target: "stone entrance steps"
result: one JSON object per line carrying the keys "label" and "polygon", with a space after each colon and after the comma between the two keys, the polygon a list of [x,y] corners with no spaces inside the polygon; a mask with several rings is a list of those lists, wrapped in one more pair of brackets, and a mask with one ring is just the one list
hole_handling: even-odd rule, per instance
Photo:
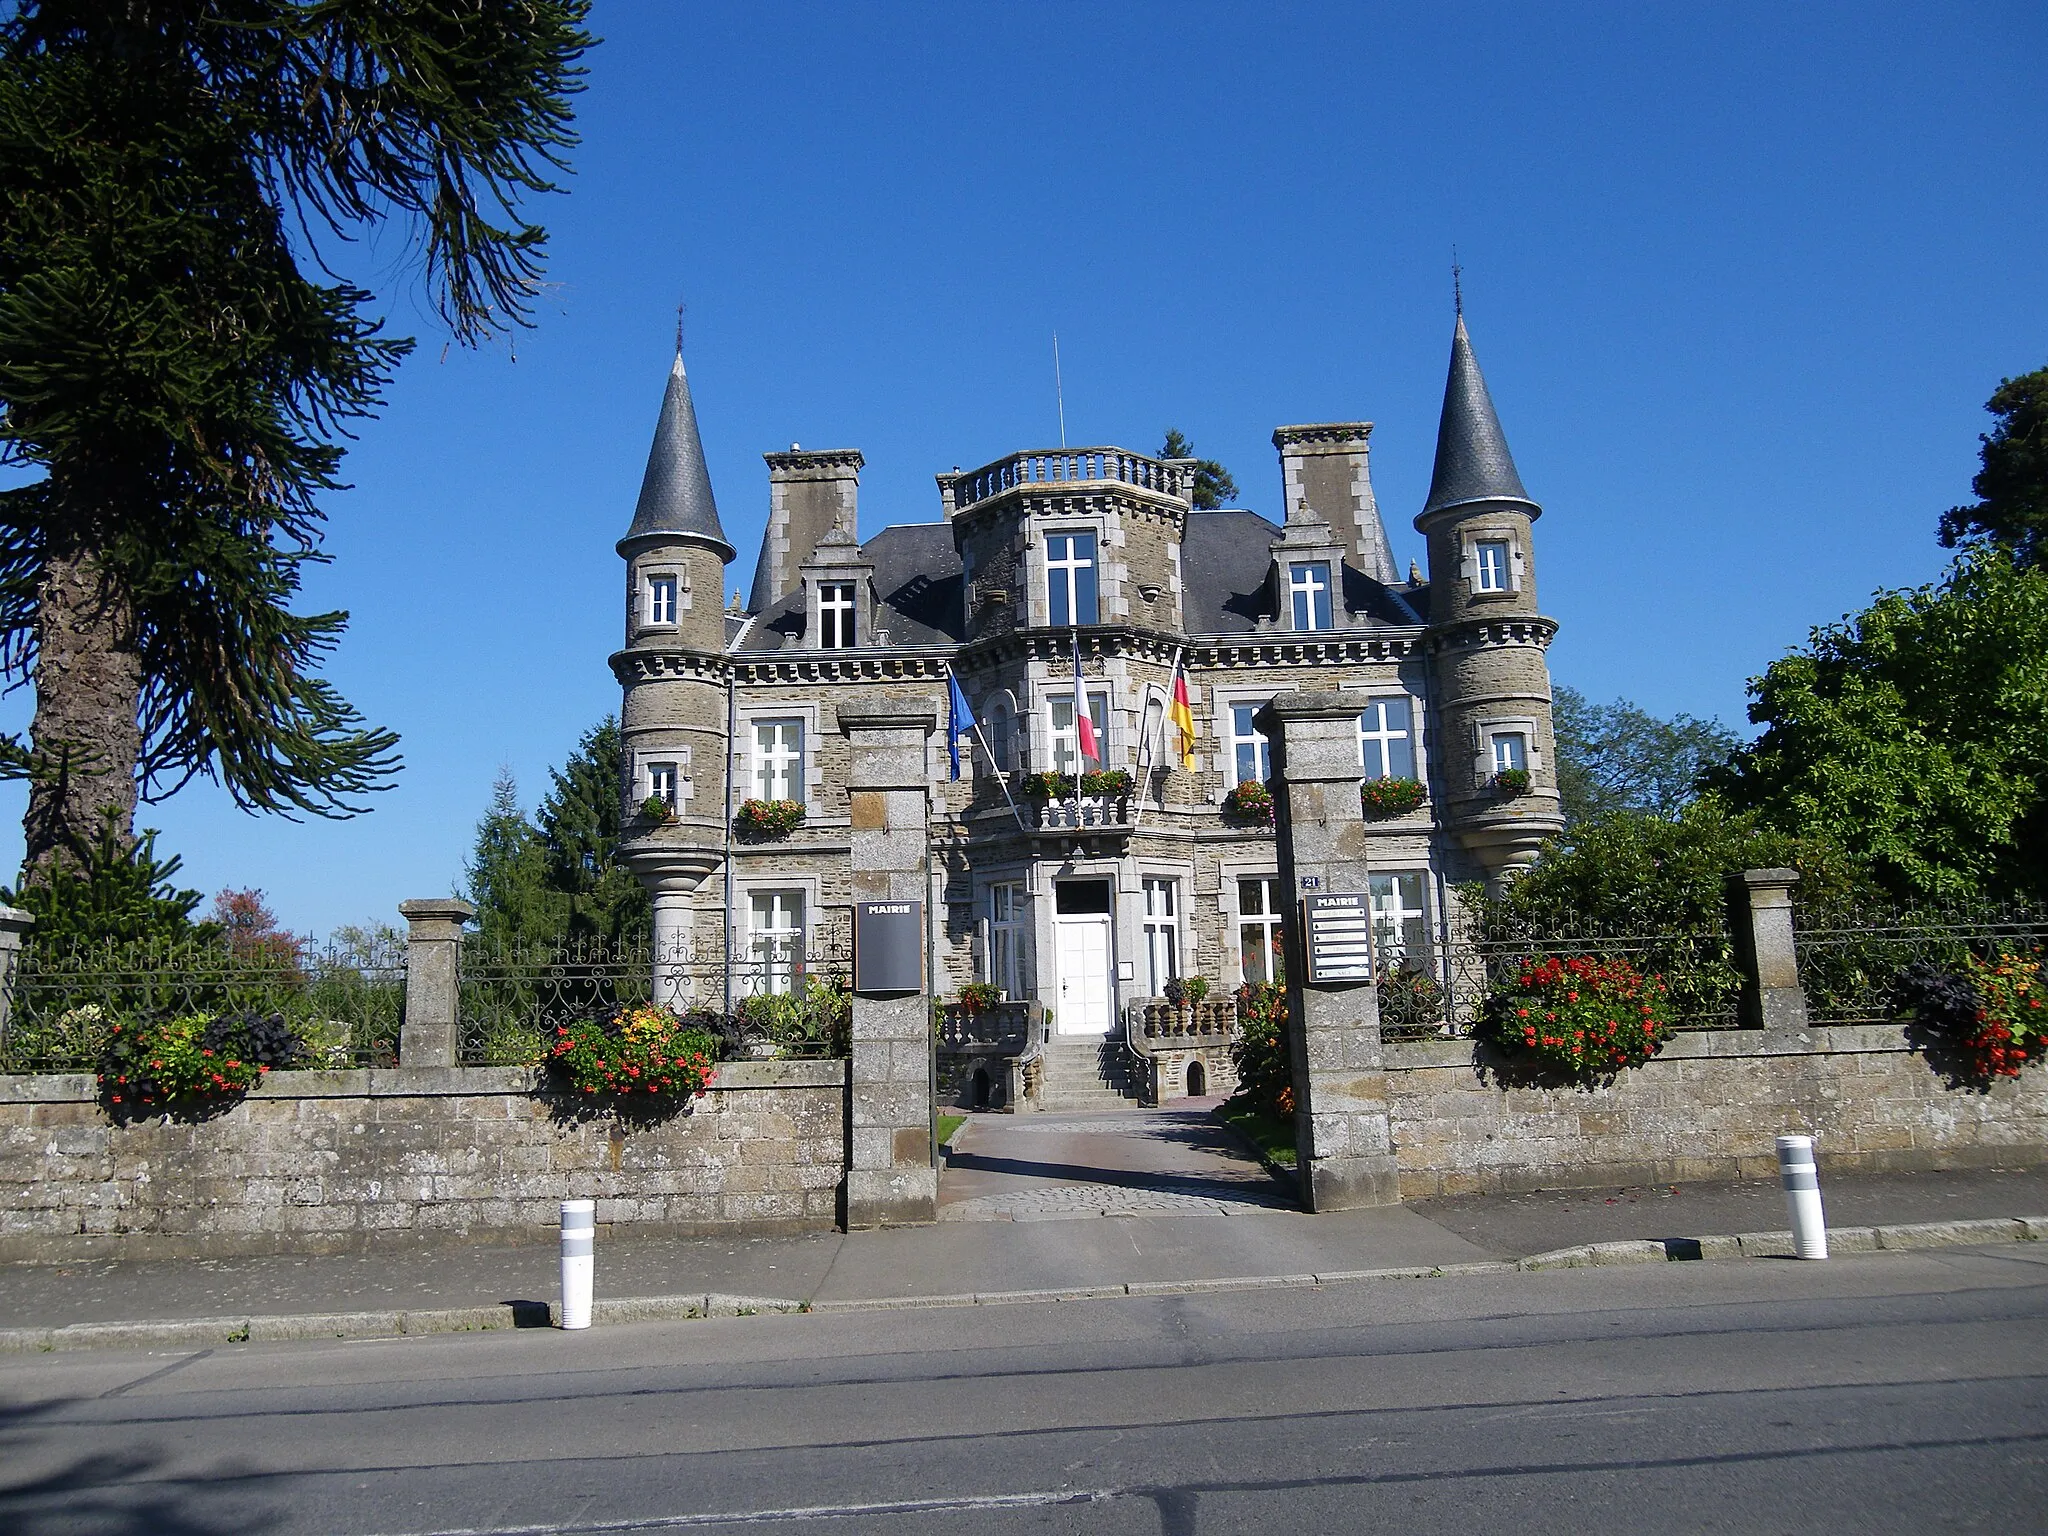
{"label": "stone entrance steps", "polygon": [[1040,1109],[1051,1111],[1100,1110],[1133,1107],[1137,1097],[1127,1071],[1128,1061],[1121,1047],[1099,1036],[1063,1037],[1054,1035],[1043,1048],[1043,1072],[1039,1100]]}

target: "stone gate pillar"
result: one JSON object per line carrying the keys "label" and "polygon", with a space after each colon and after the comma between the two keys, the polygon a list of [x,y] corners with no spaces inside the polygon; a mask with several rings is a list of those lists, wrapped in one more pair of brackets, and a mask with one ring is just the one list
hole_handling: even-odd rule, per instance
{"label": "stone gate pillar", "polygon": [[1363,700],[1354,693],[1297,691],[1278,693],[1256,722],[1271,743],[1280,883],[1290,900],[1286,944],[1288,1027],[1293,1063],[1297,1160],[1304,1205],[1315,1212],[1399,1203],[1399,1191],[1375,989],[1369,978],[1343,983],[1310,984],[1302,897],[1355,895],[1369,900],[1365,832],[1360,796],[1358,720]]}
{"label": "stone gate pillar", "polygon": [[464,925],[476,916],[476,908],[467,901],[451,898],[402,901],[398,909],[408,924],[405,999],[398,1058],[404,1068],[459,1066],[461,1053],[458,986],[459,955]]}
{"label": "stone gate pillar", "polygon": [[[920,993],[870,997],[856,992],[852,1000],[848,1164],[844,1221],[848,1229],[935,1221],[937,1180],[932,1141],[930,978]],[[938,723],[937,709],[929,704],[902,703],[840,708],[837,719],[850,744],[849,801],[851,828],[852,895],[855,901],[926,902],[929,897],[929,791],[928,742]]]}
{"label": "stone gate pillar", "polygon": [[1745,1026],[1764,1030],[1766,1048],[1802,1049],[1809,1024],[1808,1004],[1799,978],[1791,890],[1801,877],[1795,869],[1778,868],[1744,870],[1731,882],[1739,898],[1734,937],[1742,971],[1742,1011]]}

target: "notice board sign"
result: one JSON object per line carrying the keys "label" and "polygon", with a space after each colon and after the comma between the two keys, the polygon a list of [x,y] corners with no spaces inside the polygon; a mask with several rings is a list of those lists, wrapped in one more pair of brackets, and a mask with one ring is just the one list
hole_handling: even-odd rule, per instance
{"label": "notice board sign", "polygon": [[1363,893],[1339,895],[1310,895],[1302,899],[1309,982],[1320,984],[1372,980],[1370,897]]}
{"label": "notice board sign", "polygon": [[922,901],[867,901],[855,903],[853,933],[853,991],[864,994],[915,993],[925,990],[925,928]]}

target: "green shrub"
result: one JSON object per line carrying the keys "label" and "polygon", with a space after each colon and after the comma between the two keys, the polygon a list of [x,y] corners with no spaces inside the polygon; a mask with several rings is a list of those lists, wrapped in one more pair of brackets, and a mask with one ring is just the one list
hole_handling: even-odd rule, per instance
{"label": "green shrub", "polygon": [[1271,983],[1247,983],[1237,993],[1239,1027],[1229,1047],[1239,1084],[1236,1096],[1265,1113],[1286,1116],[1294,1114],[1293,1080],[1287,1026],[1287,997],[1285,987]]}
{"label": "green shrub", "polygon": [[303,1040],[282,1015],[247,1012],[221,1015],[187,1014],[164,1018],[113,1021],[108,1027],[98,1075],[100,1090],[110,1103],[133,1107],[188,1100],[220,1100],[241,1095],[271,1071],[298,1065],[306,1054]]}

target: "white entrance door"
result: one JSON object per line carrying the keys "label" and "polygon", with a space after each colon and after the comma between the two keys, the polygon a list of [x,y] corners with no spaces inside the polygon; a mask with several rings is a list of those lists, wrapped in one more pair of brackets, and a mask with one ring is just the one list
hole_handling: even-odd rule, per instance
{"label": "white entrance door", "polygon": [[1056,961],[1058,981],[1056,1028],[1061,1035],[1103,1035],[1110,1029],[1113,1017],[1109,916],[1090,916],[1056,918]]}

